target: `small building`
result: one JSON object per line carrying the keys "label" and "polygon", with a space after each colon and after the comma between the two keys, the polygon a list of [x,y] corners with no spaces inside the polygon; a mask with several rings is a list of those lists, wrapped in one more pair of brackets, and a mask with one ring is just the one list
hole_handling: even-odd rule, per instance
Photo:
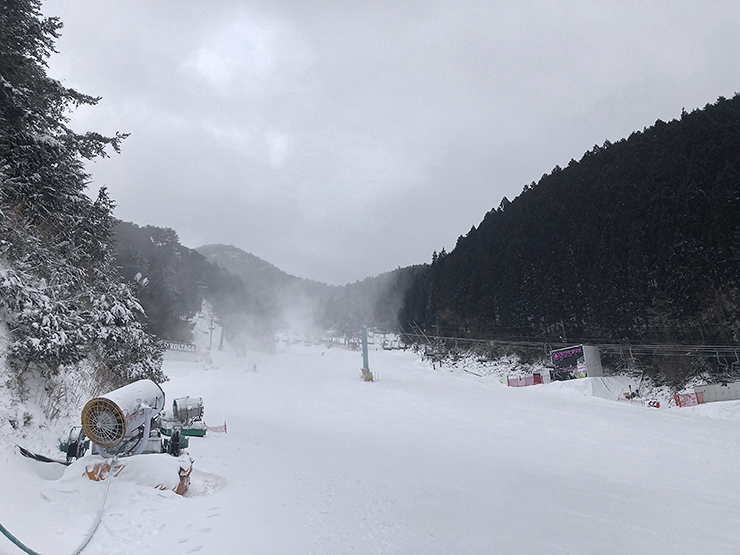
{"label": "small building", "polygon": [[603,371],[598,347],[586,345],[577,345],[551,351],[551,357],[553,368],[550,372],[551,379],[561,381],[579,378],[590,377],[603,377]]}
{"label": "small building", "polygon": [[710,384],[693,387],[697,397],[701,396],[703,403],[719,401],[737,400],[740,399],[740,382],[726,382],[722,383]]}

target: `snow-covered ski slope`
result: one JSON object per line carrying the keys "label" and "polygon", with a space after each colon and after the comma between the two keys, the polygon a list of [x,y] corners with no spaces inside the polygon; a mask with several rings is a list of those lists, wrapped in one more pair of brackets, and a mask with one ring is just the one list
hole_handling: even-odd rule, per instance
{"label": "snow-covered ski slope", "polygon": [[[382,378],[373,384],[360,380],[361,354],[338,348],[280,344],[278,353],[239,358],[227,351],[198,356],[178,354],[164,364],[171,381],[163,385],[169,401],[184,395],[203,396],[206,420],[212,426],[228,421],[228,433],[191,439],[189,453],[195,461],[192,487],[185,497],[153,488],[148,473],[162,470],[158,456],[142,455],[134,469],[113,479],[101,526],[84,553],[113,554],[495,554],[740,554],[740,404],[720,403],[689,409],[650,409],[591,396],[581,384],[506,388],[498,379],[436,369],[410,352],[371,350],[369,367]],[[63,471],[21,457],[6,445],[0,453],[0,522],[40,553],[69,554],[86,534],[96,514],[105,485],[82,478],[78,469]],[[5,539],[0,537],[0,553],[21,553]]]}

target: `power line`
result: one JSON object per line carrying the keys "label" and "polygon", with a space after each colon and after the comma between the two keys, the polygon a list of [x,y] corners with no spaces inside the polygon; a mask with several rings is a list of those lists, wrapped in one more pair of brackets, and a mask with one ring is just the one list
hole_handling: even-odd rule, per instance
{"label": "power line", "polygon": [[[683,356],[689,356],[706,357],[711,356],[722,357],[733,356],[740,364],[740,345],[722,345],[700,344],[683,345],[679,344],[662,344],[600,343],[595,341],[581,340],[570,341],[569,344],[591,344],[596,346],[603,352],[619,354],[626,351],[634,355]],[[463,343],[485,346],[504,346],[538,348],[548,349],[557,342],[553,341],[516,340],[508,338],[475,339],[443,336],[429,336],[423,333],[415,332],[402,332],[402,336],[418,338],[419,342],[430,343],[437,341]]]}

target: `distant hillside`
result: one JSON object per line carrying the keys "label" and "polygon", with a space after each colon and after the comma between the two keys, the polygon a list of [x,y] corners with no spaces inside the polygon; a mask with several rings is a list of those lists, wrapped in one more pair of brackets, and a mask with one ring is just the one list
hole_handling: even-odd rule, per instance
{"label": "distant hillside", "polygon": [[216,264],[241,279],[244,284],[248,286],[250,293],[260,298],[265,307],[270,311],[281,311],[287,306],[295,306],[308,297],[317,301],[325,300],[332,296],[332,292],[336,287],[290,275],[273,265],[252,254],[232,246],[213,244],[199,247],[195,250],[201,254],[210,262]]}
{"label": "distant hillside", "polygon": [[272,339],[273,320],[264,304],[239,278],[217,265],[211,263],[201,254],[180,244],[178,234],[172,229],[153,226],[139,226],[130,222],[118,221],[114,229],[114,256],[121,278],[135,290],[147,317],[149,330],[159,338],[185,342],[192,341],[193,316],[200,310],[204,299],[211,303],[219,316],[220,322],[230,335],[227,339],[236,344]]}
{"label": "distant hillside", "polygon": [[432,263],[417,275],[406,297],[401,316],[402,323],[410,322],[454,336],[507,336],[614,342],[737,344],[740,340],[740,267],[738,263],[740,216],[740,96],[736,95],[666,123],[661,121],[616,143],[596,146],[582,157],[530,184],[511,202],[506,198],[464,237],[460,237],[453,251],[434,254]]}
{"label": "distant hillside", "polygon": [[304,331],[340,328],[349,323],[369,323],[394,329],[397,325],[397,317],[409,282],[416,269],[412,268],[400,269],[343,286],[333,286],[315,281],[302,279],[288,274],[258,257],[232,246],[218,245],[207,245],[197,249],[208,261],[216,264],[240,279],[250,293],[258,298],[269,314],[273,315],[275,327]]}
{"label": "distant hillside", "polygon": [[283,285],[304,281],[283,271],[271,264],[252,254],[230,245],[212,244],[199,247],[196,250],[210,261],[216,263],[220,266],[254,284],[278,283]]}

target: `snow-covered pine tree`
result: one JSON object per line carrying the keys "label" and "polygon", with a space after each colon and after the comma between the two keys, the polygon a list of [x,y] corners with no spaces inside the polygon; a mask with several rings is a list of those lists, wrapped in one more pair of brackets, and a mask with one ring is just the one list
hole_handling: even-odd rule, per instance
{"label": "snow-covered pine tree", "polygon": [[95,132],[79,134],[68,127],[70,110],[82,105],[94,105],[100,100],[66,87],[46,74],[47,64],[62,25],[58,18],[43,18],[38,0],[4,0],[0,11],[0,313],[11,333],[10,360],[23,370],[33,363],[51,372],[60,365],[76,363],[87,357],[110,370],[114,381],[122,383],[147,376],[158,381],[166,379],[161,370],[162,347],[142,326],[143,311],[132,292],[120,282],[113,266],[110,245],[113,204],[104,188],[94,203],[85,193],[90,178],[84,169],[84,159],[107,156],[107,147],[118,152],[125,133],[107,137]]}

